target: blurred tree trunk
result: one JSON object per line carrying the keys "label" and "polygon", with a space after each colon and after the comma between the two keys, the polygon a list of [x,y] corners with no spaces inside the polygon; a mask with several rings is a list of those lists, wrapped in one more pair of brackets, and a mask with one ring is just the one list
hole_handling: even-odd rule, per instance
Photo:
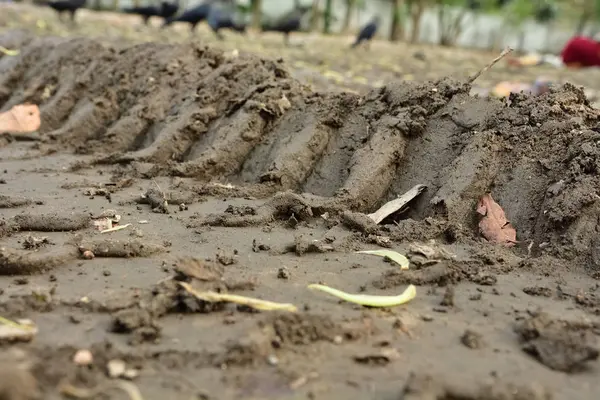
{"label": "blurred tree trunk", "polygon": [[410,0],[409,5],[410,9],[411,21],[411,29],[410,42],[415,43],[419,41],[420,32],[422,16],[425,10],[426,4],[425,5],[426,0]]}
{"label": "blurred tree trunk", "polygon": [[141,3],[140,5],[140,0],[133,0],[133,6],[136,7],[140,7]]}
{"label": "blurred tree trunk", "polygon": [[331,25],[332,15],[333,1],[331,0],[325,0],[324,21],[324,26],[323,33],[326,34],[330,34],[331,32]]}
{"label": "blurred tree trunk", "polygon": [[121,1],[117,0],[113,0],[112,3],[112,7],[110,8],[114,11],[117,11],[119,8],[119,2]]}
{"label": "blurred tree trunk", "polygon": [[319,26],[320,18],[320,0],[313,0],[312,5],[310,23],[310,27],[311,31],[313,31],[318,30]]}
{"label": "blurred tree trunk", "polygon": [[577,35],[581,35],[584,31],[587,24],[590,16],[585,12],[583,12],[578,20],[578,21],[575,34]]}
{"label": "blurred tree trunk", "polygon": [[261,27],[262,15],[262,0],[253,0],[251,1],[252,19],[251,24],[253,29],[260,31]]}
{"label": "blurred tree trunk", "polygon": [[342,31],[343,33],[347,33],[349,32],[351,20],[355,10],[357,4],[357,0],[346,0],[346,6],[344,18],[342,27]]}
{"label": "blurred tree trunk", "polygon": [[403,13],[404,0],[392,0],[392,19],[390,35],[390,41],[398,41],[404,39]]}
{"label": "blurred tree trunk", "polygon": [[516,51],[519,54],[523,54],[526,41],[526,34],[525,29],[521,29],[520,33],[519,34],[517,46]]}
{"label": "blurred tree trunk", "polygon": [[438,0],[438,21],[440,32],[439,45],[444,46],[454,46],[456,43],[462,32],[463,22],[467,12],[466,8],[461,10],[456,14],[454,9],[447,7],[442,1]]}

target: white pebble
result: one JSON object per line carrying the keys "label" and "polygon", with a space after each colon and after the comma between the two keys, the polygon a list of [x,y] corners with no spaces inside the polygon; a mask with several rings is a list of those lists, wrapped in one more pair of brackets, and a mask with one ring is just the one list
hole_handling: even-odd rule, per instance
{"label": "white pebble", "polygon": [[89,365],[93,363],[93,357],[92,352],[86,349],[81,349],[76,352],[73,358],[73,361],[76,365],[85,366]]}
{"label": "white pebble", "polygon": [[108,376],[111,378],[118,378],[124,375],[124,374],[126,370],[126,364],[123,360],[117,359],[113,359],[108,362],[107,365]]}

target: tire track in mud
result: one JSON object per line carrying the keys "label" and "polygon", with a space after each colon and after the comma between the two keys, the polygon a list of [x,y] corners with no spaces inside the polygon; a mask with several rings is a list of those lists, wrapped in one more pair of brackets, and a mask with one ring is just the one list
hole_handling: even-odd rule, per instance
{"label": "tire track in mud", "polygon": [[32,102],[40,105],[45,146],[98,155],[97,162],[107,164],[130,164],[137,161],[156,164],[153,173],[192,177],[203,181],[224,180],[234,184],[263,187],[266,193],[289,190],[311,193],[323,210],[368,212],[418,183],[427,185],[429,190],[418,198],[405,216],[419,221],[431,216],[474,231],[473,208],[480,197],[489,190],[504,208],[523,241],[549,242],[557,254],[584,254],[593,262],[589,249],[596,247],[594,238],[598,223],[594,210],[599,209],[600,159],[596,129],[600,114],[590,106],[582,91],[569,84],[537,99],[518,94],[506,102],[469,96],[470,86],[447,79],[431,83],[396,82],[362,96],[345,93],[315,93],[292,78],[283,62],[246,55],[237,57],[193,44],[173,45],[148,43],[119,49],[103,46],[89,39],[34,38],[19,30],[0,36],[0,45],[21,48],[21,56],[0,58],[0,106],[2,111],[17,103]]}

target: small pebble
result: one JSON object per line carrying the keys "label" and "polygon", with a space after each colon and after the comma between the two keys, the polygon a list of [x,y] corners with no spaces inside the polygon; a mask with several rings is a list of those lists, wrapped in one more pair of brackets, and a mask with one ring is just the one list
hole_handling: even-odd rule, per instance
{"label": "small pebble", "polygon": [[274,366],[278,365],[279,361],[277,357],[274,355],[269,355],[267,358],[267,360],[268,364]]}
{"label": "small pebble", "polygon": [[138,377],[139,376],[139,372],[137,369],[129,368],[123,373],[122,377],[129,380],[132,380]]}
{"label": "small pebble", "polygon": [[133,228],[131,232],[130,231],[130,236],[141,237],[145,236],[144,235],[142,230],[138,228]]}
{"label": "small pebble", "polygon": [[89,365],[93,363],[93,357],[92,352],[86,349],[79,349],[75,354],[73,358],[73,362],[77,365],[81,366],[85,366]]}
{"label": "small pebble", "polygon": [[111,272],[107,270],[104,270],[103,272],[103,276],[107,276],[106,277],[111,275]]}
{"label": "small pebble", "polygon": [[117,359],[112,359],[114,360],[110,360],[107,364],[107,368],[108,376],[111,378],[118,378],[124,375],[126,371],[126,364],[123,360]]}
{"label": "small pebble", "polygon": [[84,259],[90,260],[94,258],[95,256],[93,252],[89,250],[87,250],[83,252],[83,255]]}
{"label": "small pebble", "polygon": [[287,267],[280,267],[278,271],[277,278],[281,279],[285,279],[285,280],[289,279],[291,275]]}
{"label": "small pebble", "polygon": [[463,334],[460,339],[462,344],[471,349],[477,349],[483,347],[482,341],[483,339],[482,335],[478,333],[471,330],[467,329]]}
{"label": "small pebble", "polygon": [[336,335],[333,340],[334,343],[337,344],[342,344],[343,340],[342,336],[338,335]]}
{"label": "small pebble", "polygon": [[481,293],[476,293],[478,294],[474,294],[469,297],[469,300],[473,301],[477,301],[481,300],[482,296]]}

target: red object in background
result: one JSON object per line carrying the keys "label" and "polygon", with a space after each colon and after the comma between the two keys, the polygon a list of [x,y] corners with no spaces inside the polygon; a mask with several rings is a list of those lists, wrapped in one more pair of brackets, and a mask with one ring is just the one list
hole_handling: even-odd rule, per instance
{"label": "red object in background", "polygon": [[600,43],[590,38],[581,36],[576,36],[567,43],[564,48],[561,55],[564,64],[578,64],[584,67],[600,66]]}

